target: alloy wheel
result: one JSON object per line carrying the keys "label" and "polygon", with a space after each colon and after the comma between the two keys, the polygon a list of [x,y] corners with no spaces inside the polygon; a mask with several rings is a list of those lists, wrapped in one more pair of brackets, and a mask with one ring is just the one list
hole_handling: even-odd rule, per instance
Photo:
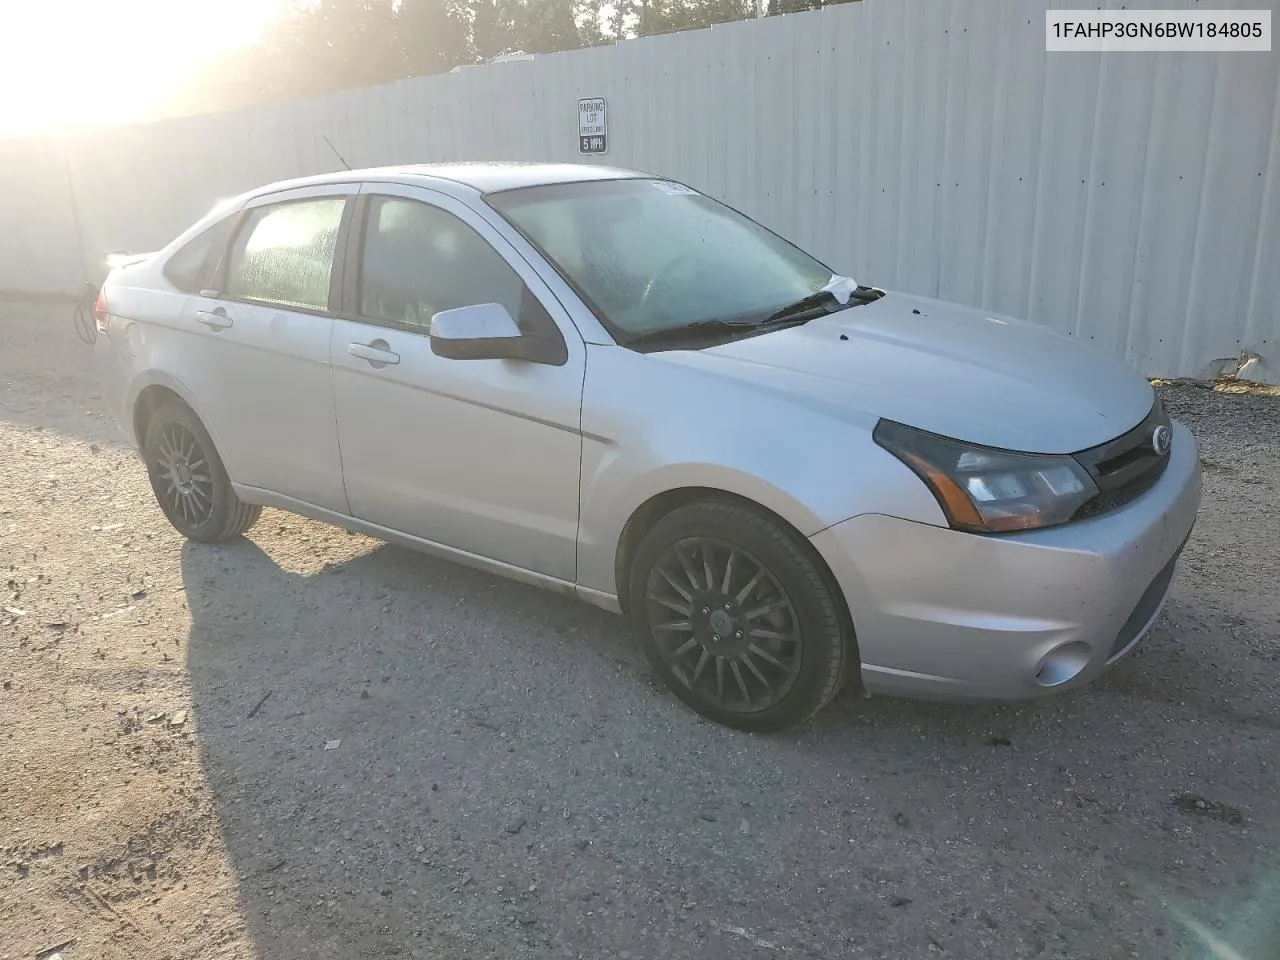
{"label": "alloy wheel", "polygon": [[195,435],[181,423],[171,421],[163,425],[155,446],[152,467],[156,490],[163,503],[173,515],[196,527],[207,522],[214,513],[214,477],[207,457]]}
{"label": "alloy wheel", "polygon": [[801,670],[802,642],[799,621],[791,598],[763,563],[738,546],[714,537],[691,537],[674,542],[653,564],[646,586],[647,625],[659,653],[672,675],[695,695],[720,708],[741,713],[764,711],[781,701],[795,684]]}

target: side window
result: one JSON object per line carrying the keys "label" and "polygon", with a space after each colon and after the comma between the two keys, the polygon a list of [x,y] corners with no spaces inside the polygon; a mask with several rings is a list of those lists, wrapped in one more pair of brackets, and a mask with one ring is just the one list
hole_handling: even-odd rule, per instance
{"label": "side window", "polygon": [[190,240],[170,257],[163,267],[164,275],[177,289],[185,293],[196,293],[207,287],[230,238],[231,231],[237,218],[230,216],[210,226]]}
{"label": "side window", "polygon": [[[450,213],[418,201],[386,196],[373,196],[369,206],[364,235],[359,296],[360,315],[373,319],[428,328],[433,314],[444,310],[490,302],[501,303],[526,331],[533,312],[542,309],[518,275],[490,245],[470,227]],[[544,322],[555,328],[548,316]]]}
{"label": "side window", "polygon": [[233,244],[228,263],[225,294],[230,297],[317,309],[327,309],[336,242],[346,199],[342,197],[321,197],[258,208],[249,213]]}

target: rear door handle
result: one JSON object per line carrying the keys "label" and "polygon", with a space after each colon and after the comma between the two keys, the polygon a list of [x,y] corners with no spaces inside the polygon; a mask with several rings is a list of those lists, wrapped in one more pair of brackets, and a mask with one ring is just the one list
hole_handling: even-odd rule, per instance
{"label": "rear door handle", "polygon": [[196,316],[197,320],[208,327],[215,330],[228,328],[233,325],[233,320],[225,314],[221,307],[213,311],[197,311]]}
{"label": "rear door handle", "polygon": [[389,345],[386,341],[378,339],[369,344],[349,343],[348,350],[350,355],[367,361],[375,366],[394,365],[400,363],[400,356],[389,349]]}

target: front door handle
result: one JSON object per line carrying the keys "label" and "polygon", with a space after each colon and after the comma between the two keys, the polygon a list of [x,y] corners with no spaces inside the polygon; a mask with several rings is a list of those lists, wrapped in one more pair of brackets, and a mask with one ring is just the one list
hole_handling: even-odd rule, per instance
{"label": "front door handle", "polygon": [[233,325],[233,320],[227,316],[224,310],[220,307],[212,311],[197,311],[196,315],[196,319],[203,324],[212,329],[217,330],[228,328]]}
{"label": "front door handle", "polygon": [[389,350],[389,344],[385,341],[380,339],[368,344],[356,343],[349,343],[348,350],[350,355],[367,361],[374,366],[394,365],[400,362],[399,354]]}

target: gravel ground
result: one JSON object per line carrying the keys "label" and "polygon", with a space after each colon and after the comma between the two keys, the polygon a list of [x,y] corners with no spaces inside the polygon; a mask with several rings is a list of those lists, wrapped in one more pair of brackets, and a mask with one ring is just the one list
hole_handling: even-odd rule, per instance
{"label": "gravel ground", "polygon": [[0,910],[0,958],[86,958],[665,958],[829,957],[1280,958],[1280,796],[1276,775],[1280,730],[1274,682],[1280,663],[1280,394],[1163,385],[1167,405],[1201,438],[1206,502],[1166,613],[1140,649],[1088,689],[1015,706],[954,706],[844,697],[801,733],[753,737],[705,723],[652,683],[620,620],[590,607],[271,510],[245,540],[216,548],[184,543],[155,508],[142,470],[100,408],[88,347],[74,341],[65,304],[0,302],[0,580]]}

